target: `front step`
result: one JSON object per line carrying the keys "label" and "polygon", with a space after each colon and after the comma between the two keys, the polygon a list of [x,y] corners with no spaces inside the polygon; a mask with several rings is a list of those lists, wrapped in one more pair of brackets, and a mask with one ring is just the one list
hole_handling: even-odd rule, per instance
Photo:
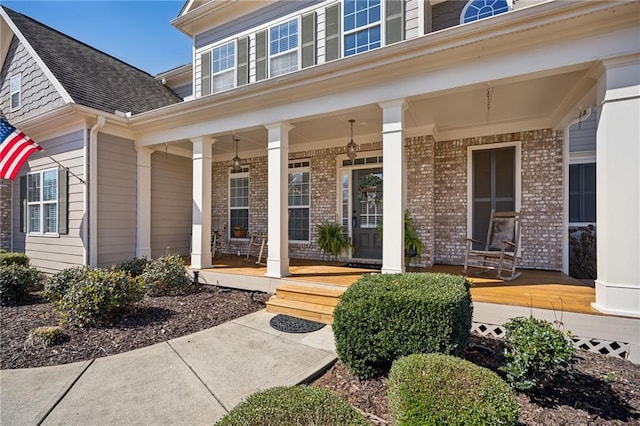
{"label": "front step", "polygon": [[283,284],[276,289],[276,295],[266,302],[266,310],[269,312],[289,315],[295,317],[329,324],[333,324],[333,310],[337,304],[340,296],[346,290],[341,288],[334,288],[320,287],[309,285]]}

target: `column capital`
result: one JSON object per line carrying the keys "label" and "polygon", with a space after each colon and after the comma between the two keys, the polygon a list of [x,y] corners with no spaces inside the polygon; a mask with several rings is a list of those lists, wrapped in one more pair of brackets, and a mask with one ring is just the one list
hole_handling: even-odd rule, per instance
{"label": "column capital", "polygon": [[285,121],[279,121],[281,122],[269,123],[264,125],[265,128],[270,132],[274,130],[286,131],[287,132],[292,130],[295,126]]}
{"label": "column capital", "polygon": [[200,143],[207,144],[211,144],[211,145],[217,141],[218,140],[210,136],[204,135],[202,136],[195,137],[189,138],[193,145],[194,144]]}
{"label": "column capital", "polygon": [[408,108],[408,103],[406,99],[405,98],[402,98],[398,99],[380,102],[378,104],[383,111],[397,108],[401,108],[403,112],[404,111]]}

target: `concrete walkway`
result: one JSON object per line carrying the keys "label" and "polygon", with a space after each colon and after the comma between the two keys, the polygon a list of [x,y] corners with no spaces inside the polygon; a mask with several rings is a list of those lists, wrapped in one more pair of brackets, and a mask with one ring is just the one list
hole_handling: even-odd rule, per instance
{"label": "concrete walkway", "polygon": [[336,359],[334,343],[330,325],[312,333],[300,334],[283,333],[270,328],[269,321],[274,315],[263,310],[207,330],[134,351],[88,361],[51,367],[0,371],[0,422],[2,426],[27,425],[211,425],[246,397],[254,392],[276,386],[298,384],[317,374]]}

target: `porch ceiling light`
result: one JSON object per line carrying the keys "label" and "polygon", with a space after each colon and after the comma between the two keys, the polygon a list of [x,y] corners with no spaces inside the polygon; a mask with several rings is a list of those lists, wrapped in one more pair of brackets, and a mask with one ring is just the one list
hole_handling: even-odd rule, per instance
{"label": "porch ceiling light", "polygon": [[356,158],[357,154],[357,146],[355,142],[353,140],[353,123],[356,121],[352,119],[349,120],[350,126],[351,135],[350,142],[346,145],[347,151],[347,155],[350,160],[352,160]]}
{"label": "porch ceiling light", "polygon": [[241,172],[242,170],[240,163],[241,160],[238,155],[238,145],[239,139],[235,137],[234,136],[235,148],[235,156],[232,160],[232,164],[231,171],[234,172]]}

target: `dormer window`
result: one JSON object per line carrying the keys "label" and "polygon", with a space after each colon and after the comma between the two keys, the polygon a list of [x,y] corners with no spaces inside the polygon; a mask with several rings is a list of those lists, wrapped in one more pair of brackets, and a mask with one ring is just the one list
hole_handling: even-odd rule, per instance
{"label": "dormer window", "polygon": [[460,22],[461,24],[486,18],[509,11],[512,7],[510,0],[470,0],[466,5],[461,13]]}
{"label": "dormer window", "polygon": [[11,77],[10,82],[10,99],[11,111],[18,110],[21,106],[21,73]]}
{"label": "dormer window", "polygon": [[233,41],[222,46],[213,49],[213,76],[213,92],[215,93],[234,88],[235,86],[235,75],[234,71],[235,67],[235,42]]}
{"label": "dormer window", "polygon": [[298,22],[297,18],[269,28],[269,35],[270,76],[273,77],[298,70]]}
{"label": "dormer window", "polygon": [[344,56],[349,56],[354,54],[368,51],[381,46],[381,4],[380,0],[344,0]]}

